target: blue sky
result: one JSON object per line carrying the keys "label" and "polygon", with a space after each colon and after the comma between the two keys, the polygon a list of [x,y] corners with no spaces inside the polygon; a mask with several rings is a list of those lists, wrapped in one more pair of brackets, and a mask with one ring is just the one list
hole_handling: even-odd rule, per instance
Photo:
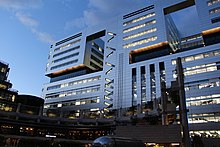
{"label": "blue sky", "polygon": [[[49,79],[44,76],[50,44],[51,45],[55,41],[62,39],[77,32],[86,27],[96,25],[105,21],[112,17],[122,13],[123,12],[137,7],[140,8],[145,6],[146,0],[0,0],[0,59],[8,63],[11,69],[9,75],[9,79],[13,84],[13,88],[18,90],[20,94],[30,94],[40,96],[43,84],[49,82]],[[186,18],[184,19],[179,20],[180,27],[188,24],[184,21],[192,22],[195,17],[191,17],[195,9],[187,12],[191,14],[189,16],[185,11],[175,15],[178,18]]]}
{"label": "blue sky", "polygon": [[39,96],[41,95],[41,89],[43,84],[48,82],[50,80],[44,76],[50,44],[57,40],[59,40],[79,31],[87,26],[96,25],[107,19],[131,8],[143,6],[146,2],[145,0],[0,0],[0,59],[8,63],[9,63],[10,69],[9,79],[13,84],[13,88],[18,90],[20,94],[31,94]]}

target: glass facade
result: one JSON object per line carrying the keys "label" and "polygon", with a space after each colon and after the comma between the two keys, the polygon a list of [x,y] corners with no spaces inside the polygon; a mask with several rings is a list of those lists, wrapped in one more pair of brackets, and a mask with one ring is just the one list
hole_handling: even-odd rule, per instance
{"label": "glass facade", "polygon": [[137,25],[123,30],[123,33],[127,33],[141,28],[151,25],[156,23],[156,20],[153,20],[146,22],[142,24],[139,24]]}
{"label": "glass facade", "polygon": [[[125,120],[129,120],[133,123],[140,123],[138,118],[144,118],[141,123],[147,124],[164,124],[166,120],[168,124],[179,124],[179,116],[175,111],[179,106],[178,98],[172,98],[169,91],[177,77],[176,72],[176,60],[179,56],[183,64],[183,70],[185,78],[185,89],[189,122],[195,135],[200,130],[195,128],[192,124],[196,124],[198,128],[203,125],[208,125],[213,122],[218,123],[219,119],[218,115],[215,111],[219,108],[219,92],[220,82],[219,78],[220,61],[218,57],[220,56],[218,17],[219,13],[219,0],[193,1],[165,1],[147,1],[148,6],[111,19],[111,22],[99,27],[90,27],[83,30],[79,39],[85,47],[78,44],[70,45],[72,41],[61,42],[60,46],[55,46],[51,50],[49,63],[55,61],[52,65],[48,65],[47,75],[51,76],[51,80],[49,84],[45,86],[43,93],[48,109],[53,105],[53,109],[64,110],[68,110],[71,103],[71,109],[63,114],[66,118],[76,119],[89,118],[94,118],[98,120],[107,118],[111,119],[119,117]],[[181,13],[181,10],[188,11],[188,9],[198,11],[198,25],[188,25],[189,28],[181,28],[173,17],[173,13]],[[72,57],[79,60],[73,65],[85,65],[82,69],[70,70],[71,64],[68,66],[63,63]],[[170,112],[163,116],[164,121],[161,122],[160,116],[166,109]],[[50,70],[55,66],[57,71],[66,71],[56,76],[56,72]],[[99,101],[91,101],[88,99],[98,97]],[[163,107],[162,104],[167,104],[167,108]],[[97,38],[102,40],[102,43],[98,42]],[[56,116],[54,113],[48,113],[52,116]],[[165,93],[163,90],[165,83]],[[73,57],[76,53],[80,54]],[[211,134],[211,130],[207,130]]]}
{"label": "glass facade", "polygon": [[47,94],[45,98],[45,99],[58,98],[69,96],[74,95],[84,94],[87,93],[96,92],[100,90],[100,85],[94,85],[96,86],[92,86],[80,88],[74,89],[63,91],[58,92],[54,93]]}
{"label": "glass facade", "polygon": [[123,45],[123,48],[127,48],[134,47],[138,45],[146,44],[146,43],[154,41],[157,39],[157,36],[153,36],[151,37],[150,37],[136,41],[134,41],[134,42]]}

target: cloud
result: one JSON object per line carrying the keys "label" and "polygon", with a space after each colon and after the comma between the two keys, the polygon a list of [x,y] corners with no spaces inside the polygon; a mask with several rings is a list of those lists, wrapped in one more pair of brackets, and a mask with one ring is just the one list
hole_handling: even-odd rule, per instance
{"label": "cloud", "polygon": [[89,0],[89,2],[87,6],[87,9],[83,11],[82,17],[78,18],[76,18],[67,22],[66,23],[65,27],[67,30],[72,28],[76,27],[81,29],[88,26],[92,26],[97,25],[104,22],[105,21],[110,19],[108,18],[111,18],[129,10],[139,7],[143,7],[143,3],[144,4],[148,3],[142,0],[110,0],[112,1],[106,0]]}
{"label": "cloud", "polygon": [[25,25],[26,26],[33,27],[37,27],[38,26],[38,22],[34,19],[30,17],[31,16],[20,12],[17,12],[15,15],[21,23]]}
{"label": "cloud", "polygon": [[50,43],[50,44],[55,42],[52,36],[49,34],[45,32],[39,31],[38,26],[39,26],[39,22],[30,15],[31,14],[26,13],[26,10],[29,9],[33,9],[40,8],[42,5],[42,0],[0,0],[0,7],[1,7],[5,8],[14,14],[18,21],[25,26],[41,41],[46,43]]}
{"label": "cloud", "polygon": [[9,9],[13,9],[17,10],[24,9],[33,8],[37,8],[41,6],[42,4],[42,0],[0,0],[0,7],[3,7]]}
{"label": "cloud", "polygon": [[40,41],[51,44],[55,42],[52,36],[49,34],[45,32],[42,32],[36,29],[38,26],[39,22],[31,17],[30,15],[24,13],[18,12],[16,12],[15,15],[18,20],[24,25],[29,28],[34,35],[36,35],[36,36]]}
{"label": "cloud", "polygon": [[71,30],[71,28],[75,26],[75,27],[80,28],[84,28],[86,23],[85,24],[85,19],[83,18],[76,18],[76,19],[66,22],[65,27],[66,30]]}
{"label": "cloud", "polygon": [[45,32],[42,32],[35,29],[32,29],[32,33],[34,33],[40,41],[47,43],[53,44],[55,41],[51,35]]}

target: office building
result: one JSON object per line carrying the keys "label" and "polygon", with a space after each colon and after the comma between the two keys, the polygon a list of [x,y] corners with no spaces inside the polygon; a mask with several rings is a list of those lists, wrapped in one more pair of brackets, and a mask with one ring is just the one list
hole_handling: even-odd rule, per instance
{"label": "office building", "polygon": [[[79,144],[85,144],[92,143],[92,140],[104,135],[108,135],[112,134],[115,129],[114,125],[101,125],[97,126],[95,119],[92,124],[91,122],[86,122],[87,125],[82,125],[78,126],[78,121],[62,118],[53,118],[42,115],[43,111],[44,99],[36,96],[24,94],[18,94],[17,90],[12,89],[12,83],[8,79],[9,69],[9,64],[4,62],[5,61],[0,61],[0,146],[5,146],[8,139],[10,138],[12,144],[15,146],[15,143],[21,146],[28,146],[27,144],[33,143],[33,145],[44,146],[49,146],[50,140],[51,142],[51,137],[56,137],[59,141],[63,141],[62,145],[66,147],[66,144],[70,144],[74,145]],[[80,140],[81,143],[73,141],[75,140]]]}
{"label": "office building", "polygon": [[[161,83],[165,82],[166,89],[171,87],[171,82],[176,80],[176,59],[180,57],[183,65],[185,78],[185,82],[186,103],[189,110],[188,117],[191,135],[197,134],[206,137],[220,137],[220,48],[220,0],[147,0],[145,6],[130,11],[110,19],[107,23],[93,27],[89,27],[73,35],[63,39],[51,45],[46,70],[46,76],[50,77],[50,82],[43,86],[43,97],[45,98],[44,113],[51,117],[61,117],[73,119],[124,117],[132,115],[140,116],[158,115],[158,111],[161,107]],[[198,16],[196,16],[197,21],[186,28],[178,25],[175,21],[175,14],[188,9],[195,9]],[[186,15],[192,15],[186,12]]]}
{"label": "office building", "polygon": [[6,104],[3,103],[7,102],[15,102],[16,100],[17,94],[18,96],[18,91],[14,89],[12,89],[12,84],[8,79],[9,70],[10,70],[8,63],[4,62],[5,61],[0,61],[0,98],[1,106],[4,106],[0,108],[2,109],[1,110],[11,111],[9,110],[13,108],[11,108],[7,107]]}

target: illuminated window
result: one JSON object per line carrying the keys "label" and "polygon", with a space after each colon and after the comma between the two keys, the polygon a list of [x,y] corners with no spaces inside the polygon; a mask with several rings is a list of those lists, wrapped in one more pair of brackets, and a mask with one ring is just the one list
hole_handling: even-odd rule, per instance
{"label": "illuminated window", "polygon": [[211,138],[209,137],[214,138],[220,138],[220,131],[218,130],[203,130],[199,131],[190,131],[190,135],[193,136],[201,136],[205,138]]}
{"label": "illuminated window", "polygon": [[110,106],[111,104],[107,102],[104,102],[105,105]]}
{"label": "illuminated window", "polygon": [[85,87],[77,89],[75,89],[64,91],[59,92],[50,94],[46,94],[46,95],[45,99],[58,98],[59,98],[67,96],[82,94],[93,92],[99,91],[100,89],[100,85],[94,85],[96,86]]}
{"label": "illuminated window", "polygon": [[98,103],[100,102],[100,98],[98,96],[96,97],[92,97],[79,99],[71,101],[66,102],[62,102],[62,105],[61,103],[55,104],[50,104],[44,105],[44,107],[45,109],[57,107],[62,107],[76,105],[83,105],[93,103]]}
{"label": "illuminated window", "polygon": [[76,47],[71,48],[67,50],[61,52],[53,55],[53,59],[54,58],[61,55],[71,52],[80,48],[80,46],[76,46]]}
{"label": "illuminated window", "polygon": [[63,94],[60,94],[59,97],[65,97],[67,95]]}
{"label": "illuminated window", "polygon": [[219,7],[209,10],[209,14],[212,14],[220,12],[220,7]]}
{"label": "illuminated window", "polygon": [[100,76],[96,76],[98,77],[93,77],[81,80],[69,82],[70,83],[65,83],[61,84],[48,87],[47,90],[50,90],[57,89],[70,86],[79,84],[84,83],[92,82],[93,81],[100,80]]}
{"label": "illuminated window", "polygon": [[[218,63],[214,63],[199,65],[191,67],[188,67],[184,69],[184,75],[186,76],[198,74],[208,72],[219,70],[220,68],[217,68],[220,66],[220,62],[216,62]],[[176,78],[177,77],[176,72],[174,69],[173,74],[173,78]]]}
{"label": "illuminated window", "polygon": [[214,94],[210,95],[206,95],[202,96],[192,97],[186,98],[187,102],[192,101],[205,100],[212,100],[214,98],[220,98],[220,94]]}
{"label": "illuminated window", "polygon": [[172,60],[172,65],[175,65],[176,64],[176,60]]}
{"label": "illuminated window", "polygon": [[[201,59],[210,57],[215,56],[219,56],[220,54],[220,50],[216,50],[214,51],[208,52],[200,54],[198,54],[191,56],[184,57],[181,59],[182,63],[192,61]],[[172,60],[172,65],[175,65],[176,64],[176,60],[174,60],[176,59]]]}
{"label": "illuminated window", "polygon": [[216,79],[211,79],[200,81],[196,81],[188,83],[185,83],[185,89],[186,91],[198,89],[209,88],[216,87],[220,87],[220,78],[214,78]]}
{"label": "illuminated window", "polygon": [[76,105],[80,105],[80,101],[76,101],[75,104]]}
{"label": "illuminated window", "polygon": [[153,37],[146,38],[141,40],[135,41],[134,42],[123,45],[123,48],[128,48],[132,47],[146,43],[154,41],[157,39],[157,36],[153,36]]}
{"label": "illuminated window", "polygon": [[214,71],[218,70],[216,64],[217,63],[213,63],[211,64],[207,64],[190,67],[188,67],[184,70],[184,74],[185,76],[197,74],[207,72]]}
{"label": "illuminated window", "polygon": [[194,57],[192,56],[187,57],[185,58],[185,62],[193,61],[194,59]]}
{"label": "illuminated window", "polygon": [[156,22],[156,20],[153,20],[149,21],[145,23],[134,26],[123,30],[123,33],[125,33],[139,29],[149,25],[157,23]]}
{"label": "illuminated window", "polygon": [[202,34],[198,34],[190,36],[189,36],[181,39],[181,43],[183,43],[191,41],[202,38]]}
{"label": "illuminated window", "polygon": [[153,29],[150,29],[136,33],[137,34],[128,35],[130,36],[123,37],[123,40],[127,40],[138,37],[151,33],[156,31],[158,29],[155,28],[151,28]]}
{"label": "illuminated window", "polygon": [[68,85],[68,83],[63,83],[65,84],[61,84],[61,88],[69,86]]}
{"label": "illuminated window", "polygon": [[219,2],[220,2],[220,0],[211,0],[207,2],[208,6],[210,6]]}
{"label": "illuminated window", "polygon": [[111,82],[111,79],[105,78],[105,81],[110,82]]}
{"label": "illuminated window", "polygon": [[203,54],[197,54],[199,55],[195,55],[194,58],[196,60],[204,58]]}
{"label": "illuminated window", "polygon": [[90,109],[90,111],[98,111],[100,109],[98,108],[92,108],[94,109]]}
{"label": "illuminated window", "polygon": [[3,73],[6,72],[6,68],[1,68],[1,72]]}
{"label": "illuminated window", "polygon": [[104,98],[104,99],[108,100],[112,100],[112,98],[110,98],[110,97],[105,95]]}
{"label": "illuminated window", "polygon": [[64,49],[73,45],[81,41],[81,39],[80,39],[78,40],[77,40],[68,44],[62,46],[58,48],[54,49],[54,52]]}
{"label": "illuminated window", "polygon": [[113,67],[114,67],[116,66],[108,62],[104,63],[108,66]]}
{"label": "illuminated window", "polygon": [[111,91],[105,89],[105,91],[108,95],[109,93],[110,95]]}
{"label": "illuminated window", "polygon": [[129,21],[123,23],[123,26],[126,26],[130,24],[138,22],[142,20],[144,20],[151,17],[155,16],[155,15],[154,11],[153,13],[150,13],[146,15],[133,19]]}
{"label": "illuminated window", "polygon": [[62,104],[58,104],[57,107],[62,107]]}
{"label": "illuminated window", "polygon": [[92,46],[93,46],[101,52],[104,52],[104,50],[94,42],[92,42]]}

